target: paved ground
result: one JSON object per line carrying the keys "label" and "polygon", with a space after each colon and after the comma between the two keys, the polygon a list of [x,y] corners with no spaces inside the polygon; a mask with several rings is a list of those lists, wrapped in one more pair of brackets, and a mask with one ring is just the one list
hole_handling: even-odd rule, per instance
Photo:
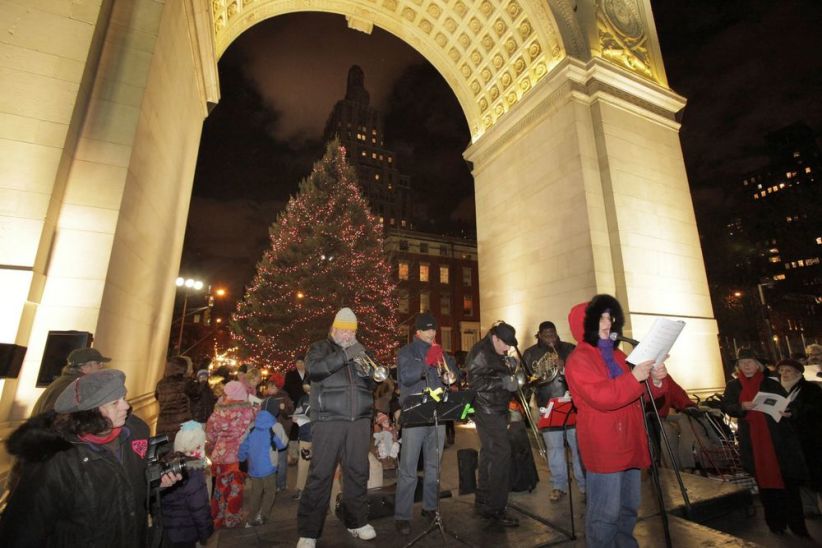
{"label": "paved ground", "polygon": [[[487,528],[487,522],[473,515],[473,495],[459,496],[456,451],[463,447],[479,447],[476,432],[470,426],[457,429],[457,443],[445,451],[443,458],[442,489],[453,493],[452,497],[441,499],[441,511],[446,528],[455,533],[468,545],[485,548],[540,546],[583,547],[584,507],[578,494],[574,493],[573,532],[570,506],[567,498],[557,503],[548,502],[550,488],[546,463],[537,461],[541,481],[532,493],[512,493],[509,500],[513,513],[519,516],[521,524],[519,528],[500,531]],[[686,474],[682,476],[692,505],[692,517],[703,525],[684,519],[683,499],[674,475],[666,470],[662,478],[665,501],[673,546],[683,548],[703,546],[722,547],[756,546],[785,548],[819,546],[791,535],[777,536],[769,532],[763,521],[761,509],[743,488],[730,484]],[[294,546],[298,538],[296,519],[297,502],[292,501],[293,489],[278,496],[268,523],[258,527],[218,531],[209,542],[209,548]],[[353,539],[333,514],[328,516],[322,538],[318,543],[321,548],[404,546],[416,535],[424,531],[427,525],[420,517],[417,503],[412,528],[412,537],[402,537],[397,534],[391,517],[371,521],[379,536],[370,543]],[[664,530],[650,481],[643,481],[643,502],[635,534],[641,546],[665,546]],[[439,547],[445,544],[439,533],[435,530],[414,545],[422,548]],[[809,530],[815,538],[822,540],[822,520],[808,520]],[[289,467],[289,485],[293,486],[296,476],[296,467]],[[393,472],[387,472],[386,483],[393,483]],[[459,542],[448,537],[447,545],[458,546]]]}

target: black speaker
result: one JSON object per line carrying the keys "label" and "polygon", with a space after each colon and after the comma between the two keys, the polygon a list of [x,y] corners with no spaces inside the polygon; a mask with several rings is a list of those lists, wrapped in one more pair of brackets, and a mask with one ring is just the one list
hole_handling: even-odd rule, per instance
{"label": "black speaker", "polygon": [[22,346],[6,343],[0,343],[0,378],[14,378],[18,377],[24,358],[27,348]]}
{"label": "black speaker", "polygon": [[37,379],[36,387],[44,387],[49,385],[54,379],[58,377],[66,364],[68,355],[75,349],[90,347],[93,339],[92,333],[87,332],[75,331],[49,331]]}

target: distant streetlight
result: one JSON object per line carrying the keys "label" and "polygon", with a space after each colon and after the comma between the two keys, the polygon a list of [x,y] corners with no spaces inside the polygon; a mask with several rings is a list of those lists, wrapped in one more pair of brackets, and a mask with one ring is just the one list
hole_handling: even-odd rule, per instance
{"label": "distant streetlight", "polygon": [[226,295],[226,290],[222,288],[219,288],[214,291],[215,296],[222,297]]}
{"label": "distant streetlight", "polygon": [[204,286],[204,282],[195,279],[178,277],[175,282],[176,286],[184,288],[184,300],[179,332],[176,348],[176,352],[179,354],[182,349],[182,343],[187,307],[189,292],[192,289],[199,292]]}
{"label": "distant streetlight", "polygon": [[297,299],[303,299],[305,295],[304,294],[302,291],[297,291],[296,296]]}
{"label": "distant streetlight", "polygon": [[733,294],[734,297],[738,297],[737,298],[742,296],[742,292],[740,291],[735,291]]}

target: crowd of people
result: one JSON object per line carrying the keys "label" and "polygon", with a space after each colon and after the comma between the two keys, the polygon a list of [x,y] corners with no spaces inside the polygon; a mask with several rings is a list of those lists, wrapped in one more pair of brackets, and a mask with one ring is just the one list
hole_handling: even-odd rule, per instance
{"label": "crowd of people", "polygon": [[[554,321],[540,322],[533,343],[520,357],[515,327],[498,321],[467,354],[461,367],[436,341],[438,322],[429,312],[416,316],[413,340],[399,350],[393,375],[387,377],[372,352],[357,339],[358,318],[350,308],[341,308],[330,323],[328,337],[313,343],[284,376],[248,366],[196,370],[187,356],[170,357],[154,393],[159,407],[154,438],[147,424],[132,413],[126,398],[125,375],[94,347],[73,350],[61,375],[40,395],[31,417],[5,441],[16,461],[6,486],[6,505],[0,520],[1,546],[75,545],[192,547],[206,542],[216,528],[256,527],[269,520],[278,492],[286,491],[289,466],[297,465],[292,498],[297,501],[298,548],[312,548],[321,536],[327,515],[335,506],[350,535],[366,541],[377,537],[369,518],[367,487],[382,484],[382,469],[397,468],[394,522],[399,535],[411,534],[419,460],[423,459],[421,518],[427,523],[439,518],[438,472],[444,448],[454,442],[453,424],[402,423],[403,412],[421,395],[440,401],[441,394],[469,388],[480,445],[474,511],[495,528],[518,527],[518,519],[508,511],[508,493],[513,488],[510,422],[513,399],[531,408],[546,451],[551,484],[548,501],[556,503],[570,492],[569,469],[586,504],[585,533],[588,546],[637,546],[633,534],[640,502],[640,476],[655,454],[658,464],[690,469],[697,465],[682,422],[697,406],[667,372],[664,362],[629,363],[612,334],[621,334],[626,320],[620,304],[613,296],[599,295],[572,308],[567,321],[576,344],[560,340]],[[822,414],[822,346],[810,345],[807,358],[782,360],[769,369],[750,349],[740,349],[721,409],[736,420],[742,464],[755,480],[769,529],[808,537],[804,515],[819,513],[822,484],[822,440],[817,432]],[[646,391],[656,400],[664,431],[676,444],[667,459],[659,446],[659,430],[647,437],[643,420]],[[760,411],[755,400],[762,393],[787,399],[787,408],[777,417]],[[163,464],[174,461],[193,464],[182,474]],[[165,455],[154,460],[157,445]]]}

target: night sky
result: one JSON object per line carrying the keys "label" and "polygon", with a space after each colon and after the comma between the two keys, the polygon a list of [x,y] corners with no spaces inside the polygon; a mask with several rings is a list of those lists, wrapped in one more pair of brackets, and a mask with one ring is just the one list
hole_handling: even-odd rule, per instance
{"label": "night sky", "polygon": [[[267,228],[323,150],[322,129],[335,102],[344,96],[347,70],[353,63],[363,67],[372,104],[385,114],[386,146],[398,152],[398,168],[412,177],[412,185],[435,223],[418,229],[454,233],[473,225],[473,183],[462,153],[471,139],[465,119],[448,85],[417,52],[398,39],[376,27],[370,36],[347,28],[343,16],[305,12],[265,20],[238,38],[219,62],[222,99],[205,122],[180,273],[201,276],[213,283],[225,282],[235,300],[253,274],[256,262],[267,245]],[[822,3],[817,0],[793,1],[735,0],[651,0],[670,86],[689,101],[681,116],[681,139],[700,229],[735,206],[733,189],[743,174],[766,163],[763,134],[800,120],[818,132],[822,127],[822,38],[817,25],[822,21]]]}

